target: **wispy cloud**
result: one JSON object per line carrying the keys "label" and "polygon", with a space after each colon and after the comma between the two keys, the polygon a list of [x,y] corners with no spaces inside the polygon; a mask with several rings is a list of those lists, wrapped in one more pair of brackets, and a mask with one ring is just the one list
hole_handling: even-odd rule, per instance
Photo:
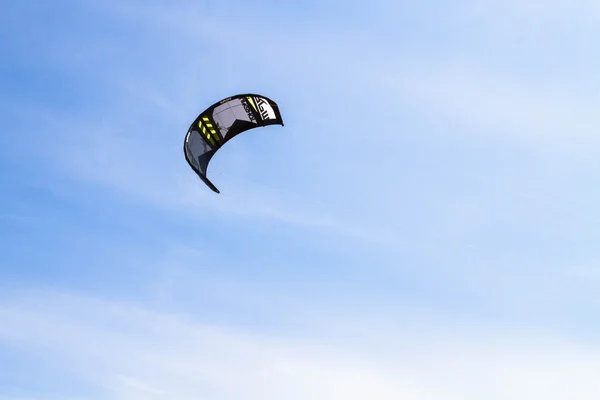
{"label": "wispy cloud", "polygon": [[578,98],[566,88],[556,90],[553,83],[549,82],[547,86],[533,85],[505,76],[495,71],[486,71],[476,66],[458,65],[451,62],[445,65],[443,62],[432,68],[422,64],[417,68],[392,71],[381,68],[377,78],[380,85],[393,88],[407,95],[407,102],[417,102],[427,109],[444,114],[446,118],[457,119],[470,125],[485,133],[493,133],[504,138],[538,139],[535,143],[539,144],[539,139],[550,140],[558,138],[581,142],[581,139],[595,141],[597,137],[595,133],[600,125],[600,120],[588,97]]}
{"label": "wispy cloud", "polygon": [[[357,399],[375,395],[380,398],[435,399],[442,395],[446,398],[477,399],[482,397],[524,399],[540,396],[549,399],[594,399],[600,388],[595,377],[600,371],[600,352],[597,347],[580,345],[534,333],[472,330],[452,333],[450,328],[403,329],[395,332],[371,331],[372,337],[355,337],[350,343],[342,338],[303,340],[279,337],[265,333],[257,335],[231,327],[208,326],[181,315],[160,314],[132,305],[50,293],[28,293],[26,298],[3,299],[0,314],[5,322],[0,329],[0,341],[33,350],[54,368],[63,369],[75,379],[85,383],[93,398],[124,399],[163,399],[172,398],[191,399],[201,395],[217,399],[226,399],[242,396],[249,399],[302,398],[328,399],[334,397]],[[61,395],[73,397],[79,395],[66,387]]]}
{"label": "wispy cloud", "polygon": [[523,22],[516,28],[525,28],[529,23],[529,27],[535,29],[540,27],[534,23],[539,22],[552,24],[568,22],[577,23],[580,25],[572,25],[575,27],[583,28],[582,23],[597,21],[600,17],[600,8],[597,2],[589,0],[566,1],[568,0],[534,1],[522,2],[515,0],[508,1],[490,1],[485,3],[473,2],[463,2],[468,6],[464,9],[470,9],[473,17],[475,17],[489,21],[504,21],[507,17],[516,22]]}

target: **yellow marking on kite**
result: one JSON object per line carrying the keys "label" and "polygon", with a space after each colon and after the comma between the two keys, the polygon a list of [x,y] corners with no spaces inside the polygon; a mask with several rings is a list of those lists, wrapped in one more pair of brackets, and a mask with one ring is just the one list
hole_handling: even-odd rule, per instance
{"label": "yellow marking on kite", "polygon": [[[199,121],[198,124],[207,140],[213,145],[215,145],[215,142],[213,138],[209,132],[207,132],[207,127],[201,122],[203,121]],[[212,133],[215,134],[214,129],[211,129]],[[216,135],[214,136],[218,138]]]}
{"label": "yellow marking on kite", "polygon": [[210,131],[213,137],[218,141],[220,140],[220,137],[218,136],[216,131],[213,126],[210,122],[209,118],[205,116],[203,116],[202,119],[204,122],[204,123]]}
{"label": "yellow marking on kite", "polygon": [[258,111],[257,107],[254,102],[253,98],[251,96],[247,96],[247,98],[250,103],[255,110],[256,111]]}

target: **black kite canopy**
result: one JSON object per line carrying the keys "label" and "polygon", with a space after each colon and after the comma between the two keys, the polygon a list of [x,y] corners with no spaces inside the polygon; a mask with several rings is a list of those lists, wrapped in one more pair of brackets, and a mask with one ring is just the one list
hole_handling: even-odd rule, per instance
{"label": "black kite canopy", "polygon": [[255,128],[270,125],[284,125],[277,103],[267,97],[256,94],[239,94],[222,100],[214,104],[201,113],[191,125],[185,137],[184,146],[184,152],[187,162],[205,184],[217,193],[221,193],[206,176],[208,164],[215,153],[228,141],[242,132]]}

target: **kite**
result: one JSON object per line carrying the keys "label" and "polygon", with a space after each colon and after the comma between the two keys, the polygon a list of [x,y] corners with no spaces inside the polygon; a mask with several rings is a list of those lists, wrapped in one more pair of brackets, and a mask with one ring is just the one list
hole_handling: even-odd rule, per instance
{"label": "kite", "polygon": [[184,142],[184,154],[189,165],[205,184],[216,193],[221,193],[207,177],[208,164],[217,151],[227,142],[242,132],[259,127],[271,125],[284,125],[277,103],[267,97],[256,94],[239,94],[224,99],[214,104],[198,115],[188,130]]}

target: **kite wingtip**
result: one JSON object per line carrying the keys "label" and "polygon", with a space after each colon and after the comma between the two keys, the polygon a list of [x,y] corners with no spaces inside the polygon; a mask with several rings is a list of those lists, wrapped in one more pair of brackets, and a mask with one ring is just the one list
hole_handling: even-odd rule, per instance
{"label": "kite wingtip", "polygon": [[218,194],[220,194],[220,192],[218,188],[204,175],[199,175],[199,176],[204,183],[214,192]]}

